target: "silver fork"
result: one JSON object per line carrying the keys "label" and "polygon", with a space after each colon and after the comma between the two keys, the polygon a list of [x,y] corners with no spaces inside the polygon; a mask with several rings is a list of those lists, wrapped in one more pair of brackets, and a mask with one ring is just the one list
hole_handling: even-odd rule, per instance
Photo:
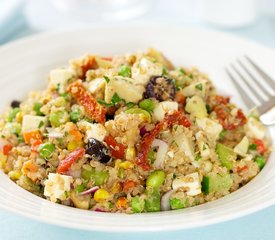
{"label": "silver fork", "polygon": [[[260,120],[266,125],[275,125],[275,81],[256,64],[252,59],[245,55],[244,57],[246,64],[242,61],[238,59],[235,64],[230,64],[225,70],[237,89],[247,107],[251,109],[256,107],[260,115]],[[249,95],[247,90],[251,93]],[[264,94],[260,94],[261,91]],[[269,91],[266,89],[269,88]]]}

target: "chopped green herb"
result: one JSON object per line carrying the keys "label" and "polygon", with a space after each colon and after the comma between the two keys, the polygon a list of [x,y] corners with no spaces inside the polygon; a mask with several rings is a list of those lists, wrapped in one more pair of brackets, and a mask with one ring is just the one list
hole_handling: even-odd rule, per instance
{"label": "chopped green herb", "polygon": [[249,146],[249,150],[256,150],[257,146],[257,144],[250,144]]}
{"label": "chopped green herb", "polygon": [[40,116],[44,116],[44,115],[40,110],[43,105],[41,102],[35,102],[34,105],[33,109],[36,113],[36,115]]}
{"label": "chopped green herb", "polygon": [[197,160],[201,159],[201,157],[198,153],[195,157],[195,161],[199,161]]}
{"label": "chopped green herb", "polygon": [[198,84],[195,86],[196,88],[197,89],[201,91],[202,91],[203,87],[204,86],[200,83],[201,84]]}
{"label": "chopped green herb", "polygon": [[260,170],[262,170],[262,169],[265,165],[265,158],[261,156],[257,156],[254,160],[257,164]]}
{"label": "chopped green herb", "polygon": [[107,107],[110,107],[114,105],[112,103],[108,103],[105,101],[101,99],[97,99],[97,101],[98,103]]}
{"label": "chopped green herb", "polygon": [[125,65],[121,65],[119,69],[118,70],[118,75],[120,76],[127,77],[131,77],[131,68],[129,66]]}
{"label": "chopped green herb", "polygon": [[110,80],[107,76],[103,76],[103,77],[108,84],[110,81]]}
{"label": "chopped green herb", "polygon": [[126,103],[127,110],[128,109],[129,109],[135,106],[135,103],[131,102],[130,102]]}
{"label": "chopped green herb", "polygon": [[112,96],[111,102],[115,105],[121,102],[122,101],[123,101],[119,96],[117,93],[113,93],[115,94]]}
{"label": "chopped green herb", "polygon": [[40,127],[44,126],[44,122],[42,121],[40,121],[38,127],[38,128],[42,128]]}
{"label": "chopped green herb", "polygon": [[219,135],[220,140],[223,140],[227,132],[226,130],[222,130]]}
{"label": "chopped green herb", "polygon": [[75,123],[79,120],[80,116],[80,109],[75,109],[74,111],[70,112],[70,117],[71,121]]}
{"label": "chopped green herb", "polygon": [[211,112],[211,108],[209,104],[206,104],[207,113],[210,114]]}
{"label": "chopped green herb", "polygon": [[179,71],[180,73],[185,75],[186,73],[184,69],[183,68],[179,68]]}
{"label": "chopped green herb", "polygon": [[164,66],[162,69],[162,75],[167,75],[168,73],[167,68]]}

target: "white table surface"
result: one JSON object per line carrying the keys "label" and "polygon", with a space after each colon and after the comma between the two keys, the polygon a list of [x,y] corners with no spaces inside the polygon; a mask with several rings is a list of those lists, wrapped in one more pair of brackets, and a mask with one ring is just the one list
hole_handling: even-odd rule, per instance
{"label": "white table surface", "polygon": [[[40,240],[57,239],[59,240],[64,239],[68,240],[73,239],[106,239],[110,240],[123,239],[141,239],[145,240],[162,239],[190,239],[211,240],[215,239],[230,240],[236,239],[241,240],[268,240],[275,239],[275,205],[256,213],[234,220],[205,227],[187,230],[168,232],[138,233],[121,234],[115,233],[89,232],[64,228],[56,226],[49,225],[31,220],[21,216],[18,216],[0,209],[0,240],[17,239],[31,239]],[[252,26],[238,29],[231,29],[223,30],[261,43],[275,49],[275,18],[266,17],[260,17]],[[185,19],[180,19],[178,15],[169,14],[173,8],[166,8],[164,2],[165,1],[161,1],[162,5],[154,12],[139,19],[132,20],[129,24],[170,24],[182,26],[191,26],[207,28],[214,28],[198,21],[188,21]],[[42,31],[41,29],[37,29],[37,22],[35,26],[31,23],[25,23],[5,41],[7,42]],[[169,17],[167,19],[162,13]],[[29,16],[29,20],[34,16]],[[98,23],[92,25],[94,26],[98,24]]]}

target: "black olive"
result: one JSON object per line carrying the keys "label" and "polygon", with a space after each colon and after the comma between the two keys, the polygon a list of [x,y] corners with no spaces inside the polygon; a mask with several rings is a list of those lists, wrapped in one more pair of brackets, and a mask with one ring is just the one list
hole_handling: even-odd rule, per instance
{"label": "black olive", "polygon": [[21,102],[16,100],[13,100],[11,103],[11,107],[14,108],[18,108],[19,107]]}
{"label": "black olive", "polygon": [[170,100],[174,100],[176,92],[176,88],[175,87],[172,80],[164,76],[155,76],[151,77],[149,82],[146,87],[146,90],[144,94],[144,98],[154,98],[160,101]]}
{"label": "black olive", "polygon": [[102,163],[106,163],[110,161],[111,158],[110,155],[109,149],[101,142],[93,138],[89,138],[88,141],[88,147],[86,150],[86,154],[90,155],[93,160],[96,160]]}

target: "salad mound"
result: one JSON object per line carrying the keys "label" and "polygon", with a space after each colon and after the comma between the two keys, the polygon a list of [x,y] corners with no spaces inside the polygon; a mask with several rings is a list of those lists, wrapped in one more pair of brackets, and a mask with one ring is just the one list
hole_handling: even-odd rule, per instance
{"label": "salad mound", "polygon": [[271,146],[266,133],[266,129],[259,120],[255,111],[246,115],[225,96],[218,95],[208,77],[195,68],[176,67],[161,53],[153,49],[147,51],[128,54],[121,56],[106,57],[90,55],[71,60],[69,66],[50,70],[48,84],[44,90],[31,92],[23,102],[14,99],[3,114],[0,123],[0,167],[16,184],[37,195],[57,203],[78,208],[97,211],[130,213],[155,212],[186,208],[220,198],[240,188],[256,176],[264,166],[270,153]]}

